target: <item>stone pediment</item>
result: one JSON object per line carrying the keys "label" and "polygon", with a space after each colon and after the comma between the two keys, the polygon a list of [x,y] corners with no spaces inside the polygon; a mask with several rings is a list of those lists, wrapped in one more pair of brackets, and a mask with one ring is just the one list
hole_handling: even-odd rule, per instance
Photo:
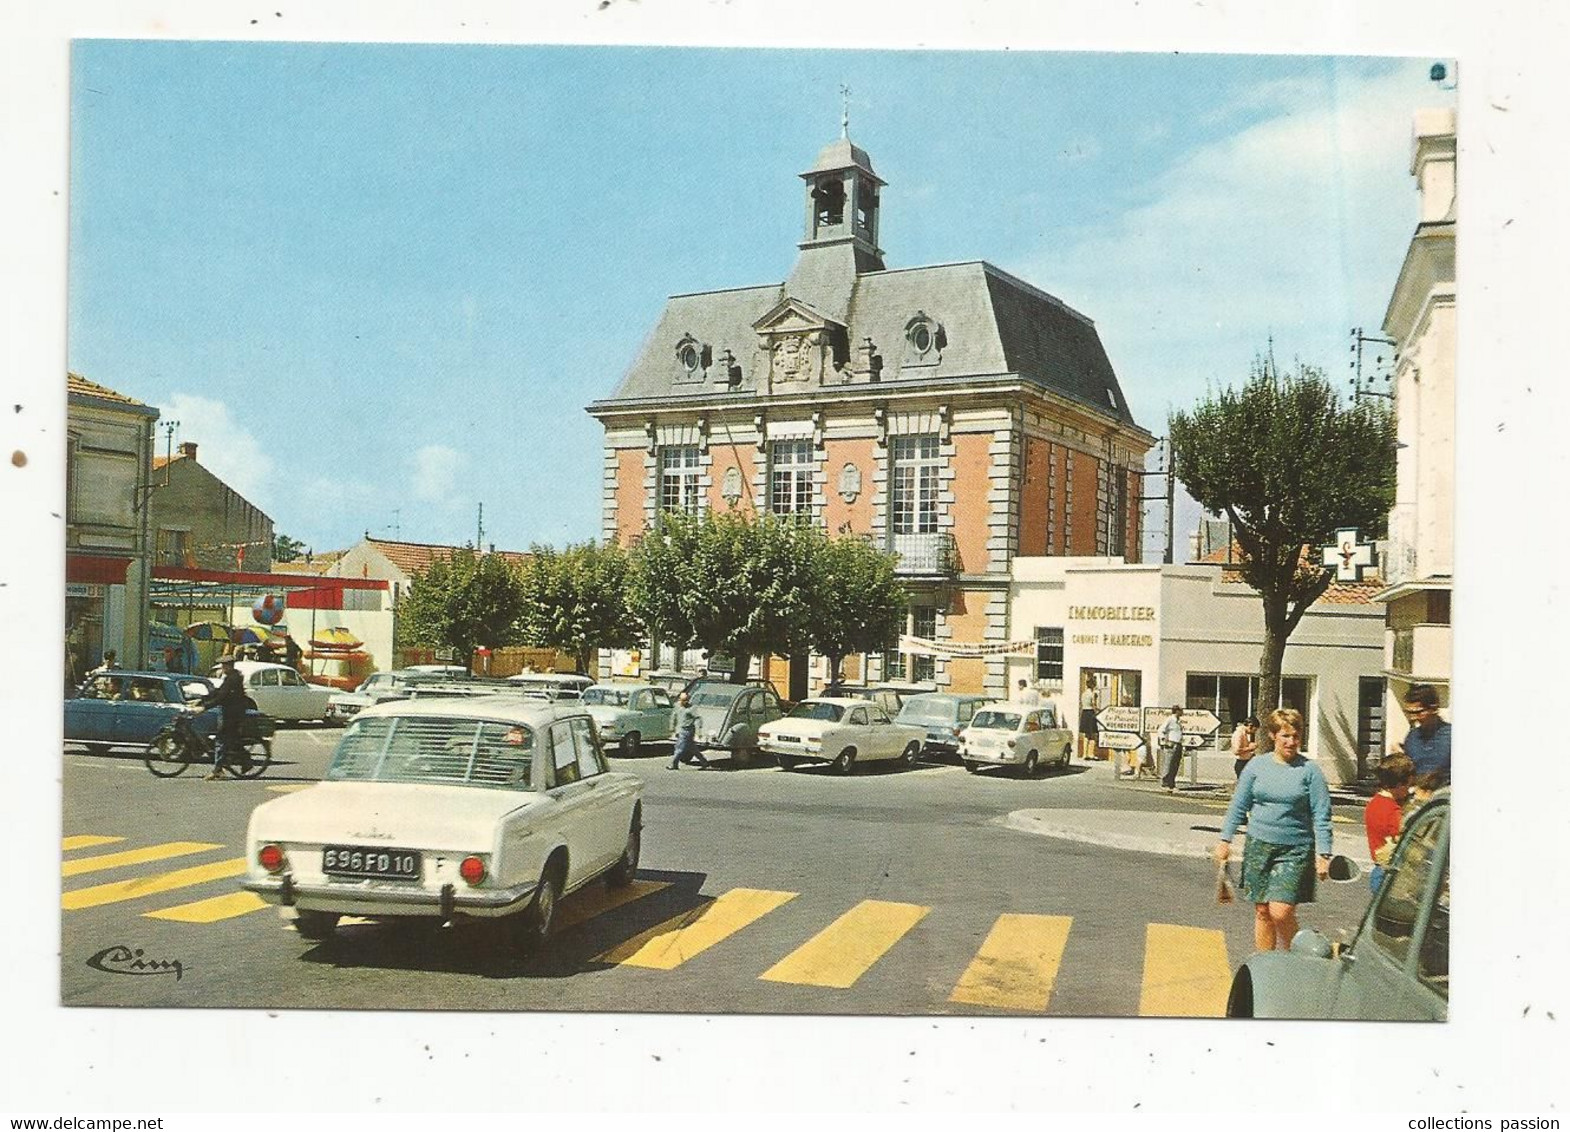
{"label": "stone pediment", "polygon": [[761,335],[780,333],[796,333],[814,330],[824,330],[830,327],[842,327],[842,324],[801,300],[787,296],[751,325]]}
{"label": "stone pediment", "polygon": [[834,344],[845,339],[845,326],[801,300],[787,296],[752,324],[758,335],[757,353],[754,362],[754,371],[765,377],[759,384],[763,392],[795,392],[840,381],[834,355]]}

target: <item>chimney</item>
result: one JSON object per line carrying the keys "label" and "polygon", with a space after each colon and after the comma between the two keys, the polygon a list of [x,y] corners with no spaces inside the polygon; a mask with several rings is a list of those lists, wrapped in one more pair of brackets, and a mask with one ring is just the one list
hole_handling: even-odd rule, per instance
{"label": "chimney", "polygon": [[178,446],[181,457],[190,459],[194,461],[197,455],[197,444],[194,442],[183,442]]}

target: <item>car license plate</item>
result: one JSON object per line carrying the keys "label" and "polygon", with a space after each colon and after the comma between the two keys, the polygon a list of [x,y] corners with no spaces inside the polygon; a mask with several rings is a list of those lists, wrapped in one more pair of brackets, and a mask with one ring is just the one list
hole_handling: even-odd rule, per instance
{"label": "car license plate", "polygon": [[345,846],[326,846],[323,851],[322,870],[325,875],[346,877],[403,880],[418,880],[421,876],[421,854],[415,851]]}

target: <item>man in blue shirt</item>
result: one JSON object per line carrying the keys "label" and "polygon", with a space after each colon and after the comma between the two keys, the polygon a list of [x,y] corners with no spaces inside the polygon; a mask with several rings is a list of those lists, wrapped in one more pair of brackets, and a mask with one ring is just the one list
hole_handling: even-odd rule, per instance
{"label": "man in blue shirt", "polygon": [[1448,785],[1451,772],[1451,724],[1440,717],[1438,696],[1433,686],[1428,684],[1415,684],[1410,687],[1403,698],[1403,712],[1412,726],[1399,748],[1412,760],[1417,777],[1437,772]]}

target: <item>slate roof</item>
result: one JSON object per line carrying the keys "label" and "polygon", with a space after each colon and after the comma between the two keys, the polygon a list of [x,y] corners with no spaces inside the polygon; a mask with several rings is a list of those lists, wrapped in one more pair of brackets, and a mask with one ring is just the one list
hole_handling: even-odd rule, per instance
{"label": "slate roof", "polygon": [[[864,338],[872,338],[884,360],[882,383],[963,381],[967,379],[1013,375],[1128,424],[1135,424],[1093,323],[1061,301],[984,261],[866,272],[855,276],[845,314],[848,340],[853,351]],[[814,305],[814,294],[789,295],[785,283],[672,296],[640,352],[614,393],[595,407],[609,407],[616,401],[652,399],[677,402],[685,397],[710,399],[726,390],[723,368],[716,363],[703,383],[682,382],[674,348],[686,333],[709,345],[716,359],[728,348],[743,371],[736,395],[756,394],[761,363],[753,323],[787,296]],[[919,309],[942,326],[948,342],[937,365],[903,365],[905,327]],[[832,314],[832,303],[817,302]]]}

